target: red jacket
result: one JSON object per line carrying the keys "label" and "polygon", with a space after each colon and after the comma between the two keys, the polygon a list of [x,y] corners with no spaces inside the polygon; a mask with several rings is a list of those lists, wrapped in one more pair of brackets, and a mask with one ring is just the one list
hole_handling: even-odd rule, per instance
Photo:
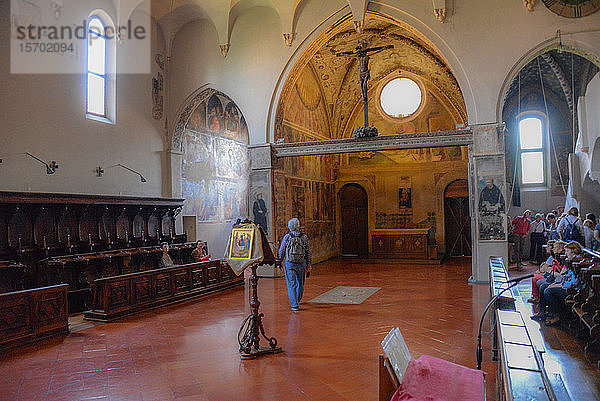
{"label": "red jacket", "polygon": [[513,229],[513,233],[524,236],[528,234],[530,230],[531,226],[531,225],[530,221],[522,216],[518,216],[513,219],[512,223],[514,228]]}

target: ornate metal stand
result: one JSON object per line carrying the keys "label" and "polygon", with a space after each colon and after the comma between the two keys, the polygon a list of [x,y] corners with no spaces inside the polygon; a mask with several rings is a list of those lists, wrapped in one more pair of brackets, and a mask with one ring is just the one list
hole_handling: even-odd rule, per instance
{"label": "ornate metal stand", "polygon": [[[282,352],[282,348],[278,346],[276,338],[266,336],[262,320],[264,314],[259,312],[260,301],[258,300],[257,289],[258,277],[256,273],[258,265],[256,263],[250,266],[252,270],[252,274],[250,278],[251,294],[250,306],[251,308],[251,313],[243,322],[238,333],[239,350],[241,359],[253,359],[264,354],[274,354]],[[260,347],[259,343],[260,339],[260,334],[269,342],[269,346],[264,347]]]}

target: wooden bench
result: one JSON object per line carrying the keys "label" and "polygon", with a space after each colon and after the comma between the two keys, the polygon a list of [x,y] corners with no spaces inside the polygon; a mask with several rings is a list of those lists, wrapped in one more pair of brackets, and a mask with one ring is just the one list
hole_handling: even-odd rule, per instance
{"label": "wooden bench", "polygon": [[243,276],[236,276],[228,265],[219,259],[210,261],[193,263],[98,279],[94,281],[93,290],[93,301],[92,310],[84,312],[84,319],[108,322],[129,315],[205,295],[243,284]]}
{"label": "wooden bench", "polygon": [[0,294],[0,350],[5,351],[15,346],[29,343],[49,337],[65,335],[69,333],[68,324],[67,284],[58,285]]}

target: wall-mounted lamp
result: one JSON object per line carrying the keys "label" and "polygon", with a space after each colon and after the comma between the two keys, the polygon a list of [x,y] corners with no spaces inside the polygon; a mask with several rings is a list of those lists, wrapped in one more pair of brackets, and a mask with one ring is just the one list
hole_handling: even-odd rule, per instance
{"label": "wall-mounted lamp", "polygon": [[[23,152],[25,153],[17,153],[4,156],[4,157],[18,155],[26,155],[30,157],[43,164],[46,168],[46,174],[50,175],[55,173],[56,171],[59,167],[58,163],[55,161],[51,161],[48,163],[43,161],[43,160],[28,152]],[[1,157],[0,159],[0,163],[3,163],[3,159]]]}
{"label": "wall-mounted lamp", "polygon": [[105,171],[111,168],[118,167],[120,167],[136,174],[140,177],[141,182],[144,183],[148,181],[142,176],[142,174],[126,166],[119,163],[105,168],[105,169],[100,166],[97,167],[95,171],[98,177],[102,177]]}

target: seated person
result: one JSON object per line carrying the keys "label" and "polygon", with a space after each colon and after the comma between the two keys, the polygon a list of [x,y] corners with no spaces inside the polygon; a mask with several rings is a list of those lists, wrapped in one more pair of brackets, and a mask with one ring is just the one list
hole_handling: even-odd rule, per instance
{"label": "seated person", "polygon": [[211,258],[207,251],[207,248],[203,241],[198,240],[196,243],[196,247],[192,252],[191,256],[193,262],[209,261]]}
{"label": "seated person", "polygon": [[[537,294],[537,302],[540,302],[540,309],[545,310],[546,305],[544,299],[540,296],[548,285],[554,282],[555,278],[565,273],[567,269],[560,261],[560,257],[564,250],[566,243],[561,240],[556,240],[553,245],[553,262],[551,266],[544,268],[544,272],[540,274],[544,277],[535,280],[535,291],[532,287],[532,295]],[[532,319],[537,320],[541,319],[544,314],[539,312],[531,317]]]}
{"label": "seated person", "polygon": [[168,253],[169,249],[169,245],[166,243],[161,244],[162,250],[162,255],[160,260],[159,261],[159,268],[172,267],[174,264]]}
{"label": "seated person", "polygon": [[[544,300],[544,304],[548,306],[548,311],[544,317],[546,320],[545,324],[549,326],[557,325],[560,321],[559,313],[564,305],[564,300],[567,294],[567,289],[578,284],[578,281],[574,273],[569,267],[562,274],[555,278],[554,282],[547,285],[542,292],[542,288],[540,288],[540,314],[542,311],[542,300]],[[571,262],[581,258],[582,248],[580,244],[575,241],[570,241],[565,247],[565,252],[567,259]]]}
{"label": "seated person", "polygon": [[537,303],[539,296],[537,284],[538,281],[545,278],[544,274],[552,271],[552,267],[554,264],[554,252],[553,248],[556,241],[554,240],[548,240],[546,247],[546,253],[548,256],[545,262],[541,263],[539,269],[534,273],[534,277],[532,279],[532,297],[527,302],[533,303]]}

